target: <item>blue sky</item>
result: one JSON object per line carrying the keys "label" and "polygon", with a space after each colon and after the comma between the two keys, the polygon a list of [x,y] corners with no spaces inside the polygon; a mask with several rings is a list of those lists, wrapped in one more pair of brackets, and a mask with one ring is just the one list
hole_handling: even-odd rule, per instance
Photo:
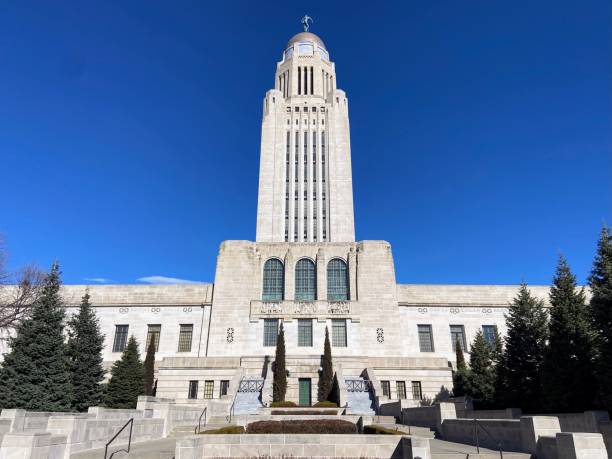
{"label": "blue sky", "polygon": [[392,244],[399,283],[549,283],[560,251],[566,255],[581,282],[588,276],[601,223],[612,223],[611,82],[610,2],[604,1],[535,1],[307,2],[165,2],[151,1],[1,2],[0,11],[0,228],[10,252],[10,267],[34,261],[46,267],[59,258],[67,284],[97,278],[125,284],[156,276],[212,282],[217,252],[221,240],[255,238],[261,110],[262,97],[273,84],[275,65],[287,40],[300,30],[299,18],[306,13],[315,18],[311,30],[323,38],[336,65],[338,86],[348,93],[350,108],[357,239],[386,239]]}

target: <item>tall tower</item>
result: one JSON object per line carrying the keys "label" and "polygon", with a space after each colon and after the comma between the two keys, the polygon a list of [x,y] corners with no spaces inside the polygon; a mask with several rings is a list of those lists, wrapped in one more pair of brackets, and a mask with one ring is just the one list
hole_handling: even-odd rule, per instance
{"label": "tall tower", "polygon": [[348,104],[344,91],[337,89],[335,66],[323,41],[315,34],[309,32],[305,23],[305,31],[293,36],[286,45],[282,60],[276,65],[275,87],[267,92],[263,104],[256,242],[350,242],[355,241]]}

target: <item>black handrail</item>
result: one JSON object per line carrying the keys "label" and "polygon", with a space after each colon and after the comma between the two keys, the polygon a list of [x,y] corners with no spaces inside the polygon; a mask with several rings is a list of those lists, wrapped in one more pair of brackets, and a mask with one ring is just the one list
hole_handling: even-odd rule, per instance
{"label": "black handrail", "polygon": [[503,455],[502,442],[496,440],[486,428],[480,423],[478,419],[474,418],[474,433],[476,446],[478,455],[480,452],[479,445],[478,428],[480,427],[499,448],[500,458],[503,459]]}
{"label": "black handrail", "polygon": [[133,426],[134,418],[130,418],[112,438],[107,442],[105,446],[105,450],[104,459],[107,459],[108,449],[109,445],[116,439],[129,424],[130,428],[127,450],[123,449],[120,449],[112,453],[109,459],[112,459],[112,457],[116,452],[123,451],[129,453],[131,447],[131,443]]}
{"label": "black handrail", "polygon": [[202,418],[204,415],[204,425],[206,425],[207,407],[205,407],[201,413],[199,417],[198,424],[196,428],[195,429],[195,434],[199,434],[200,433],[201,423]]}

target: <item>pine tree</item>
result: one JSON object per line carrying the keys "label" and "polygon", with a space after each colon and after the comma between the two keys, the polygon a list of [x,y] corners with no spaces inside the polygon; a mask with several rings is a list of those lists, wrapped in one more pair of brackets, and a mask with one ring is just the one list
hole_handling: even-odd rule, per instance
{"label": "pine tree", "polygon": [[478,331],[471,346],[470,359],[470,380],[469,395],[479,402],[481,408],[490,407],[494,404],[495,393],[496,371],[493,358],[496,347],[487,342],[482,331]]}
{"label": "pine tree", "polygon": [[105,405],[110,408],[123,409],[135,409],[138,396],[143,393],[144,381],[144,374],[143,365],[140,359],[140,355],[138,345],[134,336],[131,336],[123,353],[120,360],[115,362],[111,370],[111,378],[106,389],[106,398]]}
{"label": "pine tree", "polygon": [[577,289],[576,280],[563,256],[560,256],[550,292],[550,304],[549,341],[544,358],[542,379],[543,385],[543,404],[546,411],[565,412],[574,412],[583,411],[593,408],[594,397],[597,391],[594,362],[594,334],[591,327],[589,312],[587,308],[584,289]]}
{"label": "pine tree", "polygon": [[144,362],[144,394],[149,396],[153,395],[154,385],[154,370],[155,362],[156,344],[156,340],[154,335],[150,341]]}
{"label": "pine tree", "polygon": [[596,255],[589,280],[592,296],[590,302],[590,307],[593,327],[596,332],[597,361],[596,362],[599,391],[599,402],[608,410],[612,410],[612,287],[612,233],[608,227],[604,227],[601,232]]}
{"label": "pine tree", "polygon": [[273,402],[280,402],[285,400],[287,385],[286,362],[284,333],[283,324],[281,323],[277,339],[274,367],[273,384]]}
{"label": "pine tree", "polygon": [[459,338],[457,337],[455,344],[456,362],[456,370],[453,374],[453,395],[457,397],[468,395],[469,391],[469,371],[467,367]]}
{"label": "pine tree", "polygon": [[104,374],[102,352],[104,344],[104,337],[100,332],[98,319],[94,310],[89,303],[90,296],[87,292],[82,298],[79,310],[69,321],[69,330],[68,353],[71,363],[71,377],[74,393],[72,403],[72,408],[77,411],[87,411],[88,407],[101,404],[103,397],[103,388],[101,384],[104,378]]}
{"label": "pine tree", "polygon": [[31,315],[17,326],[15,336],[9,340],[10,352],[6,354],[0,372],[0,408],[17,408],[40,411],[70,411],[73,391],[71,382],[70,365],[63,333],[65,312],[59,292],[61,283],[59,266],[56,261],[52,266],[49,274],[45,277],[40,298],[32,306]]}
{"label": "pine tree", "polygon": [[325,331],[324,352],[322,362],[322,369],[318,386],[318,401],[329,401],[332,390],[334,374],[333,369],[332,357],[328,331],[326,326]]}
{"label": "pine tree", "polygon": [[509,313],[505,316],[508,330],[505,340],[505,349],[498,369],[500,378],[496,385],[497,399],[507,407],[517,407],[528,413],[539,412],[541,403],[541,370],[547,335],[547,317],[544,308],[543,301],[532,296],[526,285],[522,284],[517,295],[509,307]]}

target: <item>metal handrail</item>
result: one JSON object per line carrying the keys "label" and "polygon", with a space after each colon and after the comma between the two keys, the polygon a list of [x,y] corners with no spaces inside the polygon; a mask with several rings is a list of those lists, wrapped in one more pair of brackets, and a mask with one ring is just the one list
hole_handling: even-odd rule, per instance
{"label": "metal handrail", "polygon": [[206,425],[207,419],[207,407],[205,407],[201,413],[199,417],[198,424],[195,428],[195,434],[199,434],[200,433],[201,423],[202,418],[204,415],[204,425]]}
{"label": "metal handrail", "polygon": [[236,398],[237,396],[237,391],[235,395],[231,406],[229,412],[228,416],[226,416],[226,419],[228,423],[231,423],[232,416],[234,412]]}
{"label": "metal handrail", "polygon": [[503,451],[502,447],[503,443],[502,441],[497,441],[487,429],[480,423],[478,419],[474,418],[474,433],[477,451],[478,455],[480,452],[479,446],[478,427],[479,427],[486,433],[493,442],[497,443],[498,449],[499,447],[500,458],[503,459]]}
{"label": "metal handrail", "polygon": [[134,418],[130,418],[112,438],[107,442],[105,446],[105,450],[104,459],[107,459],[108,449],[109,445],[116,439],[129,424],[130,426],[128,445],[127,450],[123,449],[120,449],[112,453],[109,459],[112,459],[112,457],[116,452],[123,451],[129,453],[131,447],[131,443],[133,426]]}

